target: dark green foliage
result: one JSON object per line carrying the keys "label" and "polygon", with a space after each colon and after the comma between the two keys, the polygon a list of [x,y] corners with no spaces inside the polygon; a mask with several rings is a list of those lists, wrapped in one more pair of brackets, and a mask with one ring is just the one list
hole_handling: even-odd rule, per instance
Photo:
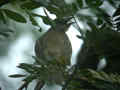
{"label": "dark green foliage", "polygon": [[4,14],[5,12],[5,15],[11,19],[12,19],[18,22],[25,23],[27,22],[25,18],[20,14],[10,10],[6,9],[0,9]]}
{"label": "dark green foliage", "polygon": [[32,22],[32,25],[39,26],[37,22],[31,14],[29,14],[30,21]]}
{"label": "dark green foliage", "polygon": [[23,3],[20,7],[24,9],[32,10],[40,7],[40,4],[36,2],[31,1]]}
{"label": "dark green foliage", "polygon": [[51,23],[51,19],[50,18],[46,16],[42,16],[35,13],[31,13],[29,14],[33,17],[38,17],[42,18],[42,19],[45,24],[52,25]]}
{"label": "dark green foliage", "polygon": [[[80,60],[85,62],[82,63],[81,61],[82,64],[81,67],[83,66],[87,68],[87,67],[90,68],[90,65],[93,70],[96,66],[95,65],[95,61],[98,62],[99,62],[99,57],[101,57],[101,56],[106,58],[107,60],[107,65],[104,70],[106,72],[119,73],[120,68],[119,66],[120,60],[119,62],[120,48],[119,50],[120,43],[118,42],[120,38],[120,33],[109,28],[107,27],[109,26],[104,26],[104,28],[100,29],[95,25],[91,23],[88,23],[88,25],[92,28],[93,28],[95,29],[91,31],[87,31],[86,33],[86,37],[84,39],[85,42],[84,45],[85,46],[87,47],[83,49],[84,53],[84,55],[82,51],[81,52],[79,56],[84,56],[86,55],[86,59],[85,57],[84,60]],[[81,59],[80,57],[78,58]],[[93,47],[93,51],[92,49]]]}
{"label": "dark green foliage", "polygon": [[6,23],[6,21],[3,13],[1,9],[0,11],[0,21],[2,21],[5,25]]}
{"label": "dark green foliage", "polygon": [[87,4],[89,7],[93,7],[93,8],[101,6],[103,2],[102,0],[92,0],[94,1],[89,0],[85,0]]}
{"label": "dark green foliage", "polygon": [[76,74],[76,76],[75,74],[71,81],[67,87],[67,90],[118,90],[120,89],[119,85],[120,85],[119,79],[120,81],[120,76],[116,74],[116,75],[111,74],[109,75],[103,72],[96,72],[92,70],[88,69],[89,70],[85,69],[86,70],[82,69],[84,70],[78,70]]}
{"label": "dark green foliage", "polygon": [[9,77],[16,78],[26,77],[24,76],[26,75],[17,74],[13,74],[15,75],[9,75]]}
{"label": "dark green foliage", "polygon": [[77,0],[77,2],[79,6],[79,7],[83,7],[83,1],[81,0]]}
{"label": "dark green foliage", "polygon": [[[28,85],[30,85],[28,84],[34,80],[39,80],[43,82],[51,84],[52,83],[60,84],[62,85],[61,81],[63,81],[66,77],[67,79],[68,74],[68,70],[66,69],[65,71],[65,67],[64,63],[56,62],[56,60],[50,61],[44,61],[39,59],[39,61],[37,57],[32,57],[35,59],[35,63],[31,64],[21,63],[18,67],[26,71],[28,74],[24,75],[16,74],[8,76],[11,77],[15,78],[20,77],[24,77],[23,81]],[[24,88],[20,89],[22,90]],[[23,87],[22,85],[21,87]]]}

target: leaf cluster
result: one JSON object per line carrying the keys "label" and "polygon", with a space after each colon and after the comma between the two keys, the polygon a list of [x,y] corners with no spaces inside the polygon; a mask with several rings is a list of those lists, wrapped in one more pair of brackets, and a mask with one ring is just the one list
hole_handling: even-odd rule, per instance
{"label": "leaf cluster", "polygon": [[74,76],[67,87],[66,86],[67,90],[111,90],[109,89],[114,90],[119,90],[120,88],[120,76],[117,74],[108,74],[104,72],[97,72],[93,70],[89,69],[85,69],[81,70],[78,70],[76,74],[75,76],[74,74]]}
{"label": "leaf cluster", "polygon": [[[24,70],[25,70],[25,72],[29,73],[24,75],[18,74],[10,75],[10,77],[17,78],[19,78],[24,77],[23,82],[27,83],[27,87],[33,80],[38,80],[48,84],[57,84],[62,85],[62,82],[65,81],[69,73],[68,71],[69,71],[66,66],[64,62],[62,62],[63,61],[65,60],[62,60],[64,58],[61,58],[61,61],[61,62],[56,62],[58,61],[56,60],[48,61],[42,60],[38,58],[33,56],[33,57],[35,61],[33,64],[22,63],[17,67]],[[23,85],[19,88],[23,87],[23,88],[19,90],[22,90],[24,88]]]}

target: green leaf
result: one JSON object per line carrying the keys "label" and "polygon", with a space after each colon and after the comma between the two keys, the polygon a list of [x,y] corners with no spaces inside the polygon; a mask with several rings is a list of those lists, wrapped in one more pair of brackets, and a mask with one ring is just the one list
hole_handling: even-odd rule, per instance
{"label": "green leaf", "polygon": [[17,67],[20,68],[26,71],[26,72],[33,73],[34,73],[33,65],[31,64],[22,63]]}
{"label": "green leaf", "polygon": [[97,29],[96,25],[91,22],[87,22],[87,23],[90,27],[92,30],[93,31],[97,30]]}
{"label": "green leaf", "polygon": [[42,18],[44,23],[50,25],[51,25],[51,22],[49,18],[45,16],[37,15],[39,14],[32,13],[32,16],[37,17],[38,17]]}
{"label": "green leaf", "polygon": [[37,78],[35,75],[30,75],[26,77],[23,81],[27,81],[25,82],[29,83],[31,82]]}
{"label": "green leaf", "polygon": [[31,21],[33,25],[38,26],[39,26],[37,22],[32,15],[29,15],[30,21]]}
{"label": "green leaf", "polygon": [[42,32],[42,28],[40,28],[39,31]]}
{"label": "green leaf", "polygon": [[97,21],[97,25],[102,25],[103,24],[103,20],[102,19],[98,19]]}
{"label": "green leaf", "polygon": [[48,6],[47,8],[50,12],[51,13],[55,14],[57,17],[60,17],[61,15],[60,9],[58,7]]}
{"label": "green leaf", "polygon": [[15,74],[13,75],[9,75],[9,77],[16,78],[26,77],[25,76],[27,75]]}
{"label": "green leaf", "polygon": [[27,2],[21,5],[21,8],[26,9],[32,10],[33,9],[39,8],[41,6],[40,3],[30,1],[28,2]]}
{"label": "green leaf", "polygon": [[0,35],[2,35],[6,37],[10,37],[8,36],[10,35],[4,32],[0,32]]}
{"label": "green leaf", "polygon": [[74,3],[72,4],[73,12],[76,12],[78,9],[76,4]]}
{"label": "green leaf", "polygon": [[82,0],[77,0],[77,2],[80,8],[83,7],[83,3]]}
{"label": "green leaf", "polygon": [[[35,63],[42,65],[44,61],[45,60],[40,60],[38,57],[34,56],[31,57],[35,60]],[[40,29],[41,29],[41,28],[40,27]],[[44,62],[44,64],[45,64],[45,63]]]}
{"label": "green leaf", "polygon": [[20,14],[10,10],[6,9],[2,9],[2,10],[6,15],[8,17],[18,22],[25,23],[27,22],[25,18],[21,15]]}
{"label": "green leaf", "polygon": [[6,23],[6,21],[4,16],[2,10],[0,10],[0,21],[2,21],[5,25]]}
{"label": "green leaf", "polygon": [[87,5],[91,7],[98,7],[103,4],[103,1],[99,0],[86,0]]}
{"label": "green leaf", "polygon": [[43,22],[46,24],[51,25],[51,23],[50,19],[44,16],[42,16]]}

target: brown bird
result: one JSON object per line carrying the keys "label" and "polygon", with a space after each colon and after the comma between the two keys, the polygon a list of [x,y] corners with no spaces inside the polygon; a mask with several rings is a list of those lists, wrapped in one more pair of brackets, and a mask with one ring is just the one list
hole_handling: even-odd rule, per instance
{"label": "brown bird", "polygon": [[65,60],[61,61],[64,62],[66,65],[70,65],[70,61],[72,52],[72,49],[70,41],[65,32],[69,29],[67,28],[73,23],[66,23],[72,18],[70,17],[68,18],[63,19],[59,20],[56,20],[56,26],[55,24],[54,28],[49,28],[51,29],[47,31],[49,32],[47,32],[41,37],[36,41],[35,48],[35,52],[37,57],[43,60],[57,60],[59,63],[61,59],[61,58]]}

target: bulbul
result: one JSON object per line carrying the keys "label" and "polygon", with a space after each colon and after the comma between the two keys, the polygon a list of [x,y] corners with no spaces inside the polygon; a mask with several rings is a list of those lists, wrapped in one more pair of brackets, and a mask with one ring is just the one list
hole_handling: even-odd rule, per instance
{"label": "bulbul", "polygon": [[62,62],[64,62],[67,66],[68,64],[69,66],[72,52],[72,49],[70,41],[68,37],[65,32],[67,31],[69,27],[72,23],[66,23],[72,18],[70,17],[62,19],[60,19],[56,20],[56,24],[55,26],[50,28],[45,34],[36,41],[35,48],[35,52],[37,57],[43,60],[48,60],[48,61],[52,60],[56,60],[60,63],[63,58],[65,60],[63,61]]}

